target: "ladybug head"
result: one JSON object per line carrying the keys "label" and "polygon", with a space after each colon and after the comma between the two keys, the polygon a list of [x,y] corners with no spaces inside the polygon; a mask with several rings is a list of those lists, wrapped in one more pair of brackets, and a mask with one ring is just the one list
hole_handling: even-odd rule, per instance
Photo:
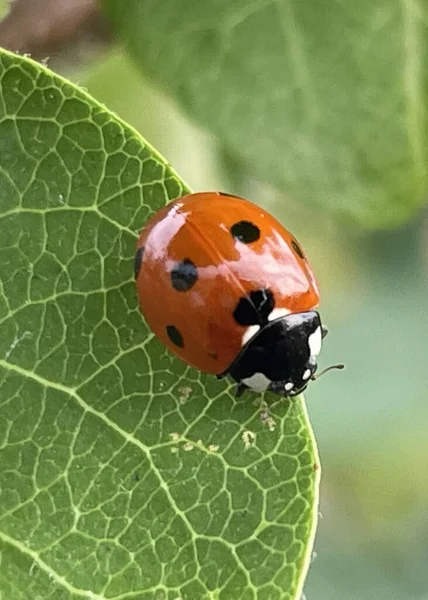
{"label": "ladybug head", "polygon": [[322,340],[327,334],[327,330],[322,326],[319,314],[315,311],[290,314],[267,323],[244,347],[227,372],[237,381],[239,391],[249,388],[258,392],[271,391],[285,397],[294,396],[302,393],[313,378],[317,369],[317,359],[322,347]]}

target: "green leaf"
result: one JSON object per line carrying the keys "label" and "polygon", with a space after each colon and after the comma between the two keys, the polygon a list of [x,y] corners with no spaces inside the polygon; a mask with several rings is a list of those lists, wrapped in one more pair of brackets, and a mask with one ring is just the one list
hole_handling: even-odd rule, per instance
{"label": "green leaf", "polygon": [[251,395],[236,401],[226,384],[193,371],[167,353],[148,330],[138,311],[132,272],[136,235],[149,214],[188,188],[147,142],[83,91],[31,60],[1,51],[0,56],[0,498],[0,597],[7,599],[166,599],[298,599],[309,563],[317,517],[319,461],[302,399],[282,403],[271,413],[274,421],[262,420]]}
{"label": "green leaf", "polygon": [[191,117],[214,132],[225,145],[236,153],[259,178],[274,184],[298,200],[370,228],[391,227],[409,218],[426,198],[428,158],[427,96],[428,72],[424,49],[428,41],[428,2],[393,4],[388,0],[362,2],[326,0],[321,2],[281,0],[218,0],[214,2],[186,2],[171,0],[162,3],[162,11],[157,0],[128,0],[125,11],[121,0],[104,0],[107,12],[129,50],[142,70],[171,93]]}

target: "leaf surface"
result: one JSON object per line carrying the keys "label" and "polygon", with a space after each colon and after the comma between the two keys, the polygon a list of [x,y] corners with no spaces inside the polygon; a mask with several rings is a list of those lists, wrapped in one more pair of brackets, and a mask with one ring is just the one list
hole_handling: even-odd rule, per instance
{"label": "leaf surface", "polygon": [[149,214],[188,189],[147,141],[80,89],[27,58],[0,51],[0,597],[7,599],[157,599],[294,599],[300,595],[309,560],[316,523],[319,473],[316,449],[302,400],[282,404],[273,413],[275,424],[263,422],[250,396],[235,401],[226,384],[195,372],[170,356],[151,335],[138,310],[132,272],[136,235]]}

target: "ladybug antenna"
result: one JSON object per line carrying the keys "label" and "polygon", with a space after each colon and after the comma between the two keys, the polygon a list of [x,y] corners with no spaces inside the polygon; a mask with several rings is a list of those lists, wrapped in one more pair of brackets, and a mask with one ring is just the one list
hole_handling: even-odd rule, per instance
{"label": "ladybug antenna", "polygon": [[314,381],[318,379],[323,375],[329,371],[334,369],[338,369],[341,370],[345,368],[345,364],[336,364],[328,367],[324,369],[317,374],[312,375],[311,380]]}

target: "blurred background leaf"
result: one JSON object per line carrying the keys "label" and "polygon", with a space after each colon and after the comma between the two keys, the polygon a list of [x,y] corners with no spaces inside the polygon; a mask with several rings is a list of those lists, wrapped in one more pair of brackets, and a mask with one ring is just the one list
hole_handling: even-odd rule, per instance
{"label": "blurred background leaf", "polygon": [[426,54],[428,6],[426,2],[355,2],[268,0],[218,0],[204,3],[167,0],[160,5],[156,0],[128,0],[125,4],[117,0],[104,0],[107,13],[125,45],[142,71],[171,95],[191,118],[216,135],[228,150],[237,155],[260,180],[281,188],[299,201],[370,228],[384,228],[404,222],[424,200],[427,173],[428,135],[426,105],[428,76]]}

